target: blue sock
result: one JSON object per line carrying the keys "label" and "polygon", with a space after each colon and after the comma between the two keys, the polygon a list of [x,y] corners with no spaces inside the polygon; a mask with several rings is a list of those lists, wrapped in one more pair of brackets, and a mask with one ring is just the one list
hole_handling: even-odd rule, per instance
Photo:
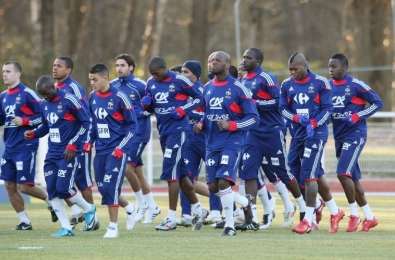
{"label": "blue sock", "polygon": [[215,210],[222,211],[222,207],[220,198],[214,193],[210,192],[209,197],[210,211],[213,210]]}
{"label": "blue sock", "polygon": [[184,192],[180,192],[180,202],[182,211],[182,215],[191,215],[191,207],[189,199],[187,198]]}

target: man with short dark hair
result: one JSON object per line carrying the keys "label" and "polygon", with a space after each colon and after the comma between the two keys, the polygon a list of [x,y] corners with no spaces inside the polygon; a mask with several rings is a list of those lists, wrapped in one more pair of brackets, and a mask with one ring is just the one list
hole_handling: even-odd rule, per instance
{"label": "man with short dark hair", "polygon": [[69,93],[55,88],[53,79],[49,76],[41,76],[37,81],[36,86],[37,92],[45,99],[41,104],[41,110],[42,124],[34,129],[26,131],[24,134],[25,138],[29,140],[42,137],[49,133],[48,150],[44,164],[44,174],[47,187],[48,196],[62,227],[55,233],[52,236],[57,238],[62,237],[73,236],[72,228],[64,208],[64,199],[72,204],[76,204],[84,210],[85,230],[91,230],[95,228],[96,224],[96,207],[92,204],[85,201],[81,194],[74,187],[75,175],[79,164],[77,154],[81,152],[83,143],[90,125],[89,117],[85,107],[80,103],[76,97]]}
{"label": "man with short dark hair", "polygon": [[[162,221],[155,229],[166,231],[176,229],[176,212],[179,190],[179,186],[188,198],[191,203],[191,208],[193,220],[193,230],[198,230],[202,227],[203,218],[202,209],[192,184],[185,171],[181,169],[182,163],[181,156],[183,151],[186,139],[190,136],[191,129],[188,121],[187,112],[191,111],[201,104],[201,93],[193,87],[193,83],[182,75],[169,71],[163,58],[159,57],[153,57],[149,63],[149,70],[152,76],[147,83],[147,94],[142,100],[144,108],[155,113],[160,137],[160,142],[163,154],[163,163],[161,179],[168,182],[169,194],[169,209],[167,218]],[[192,101],[188,101],[191,97]]]}
{"label": "man with short dark hair", "polygon": [[115,69],[119,77],[110,82],[111,85],[120,90],[128,96],[132,104],[137,117],[137,126],[135,135],[131,142],[128,157],[128,161],[125,174],[134,192],[138,205],[133,214],[133,220],[127,220],[127,229],[132,229],[135,223],[141,220],[145,216],[144,223],[151,223],[158,214],[160,214],[160,210],[155,201],[149,185],[144,177],[142,155],[145,147],[150,140],[151,128],[150,114],[144,111],[141,102],[141,98],[145,95],[146,87],[146,83],[142,80],[136,77],[133,73],[135,69],[135,63],[131,56],[127,54],[120,54],[115,59]]}
{"label": "man with short dark hair", "polygon": [[130,143],[134,137],[137,121],[133,107],[128,97],[122,92],[109,84],[109,72],[107,68],[104,64],[97,64],[90,68],[89,75],[90,84],[94,90],[90,95],[89,104],[93,122],[90,143],[95,145],[96,154],[94,160],[95,179],[100,193],[102,196],[102,204],[107,206],[109,215],[109,224],[103,238],[114,238],[118,237],[118,206],[127,207],[127,203],[120,198],[121,191]]}
{"label": "man with short dark hair", "polygon": [[280,106],[282,114],[292,125],[292,136],[289,154],[289,164],[291,172],[294,176],[304,184],[305,188],[306,214],[299,224],[294,227],[293,231],[300,234],[308,233],[314,228],[313,217],[315,209],[318,191],[331,213],[329,233],[335,233],[338,231],[339,223],[344,216],[343,210],[339,209],[330,191],[329,186],[324,177],[324,171],[321,164],[322,152],[328,137],[328,132],[327,123],[332,109],[331,94],[331,87],[327,79],[310,71],[307,60],[302,53],[295,53],[290,56],[288,63],[289,71],[291,76],[282,83],[281,87],[280,102]]}
{"label": "man with short dark hair", "polygon": [[[35,172],[36,154],[38,147],[38,140],[24,140],[24,132],[37,126],[41,123],[40,109],[39,104],[40,100],[36,93],[21,82],[22,67],[18,62],[11,61],[5,63],[2,67],[3,84],[8,88],[0,94],[0,125],[4,125],[4,138],[5,150],[2,158],[0,179],[4,180],[10,203],[17,213],[20,222],[16,227],[17,230],[32,230],[31,222],[25,210],[24,201],[20,193],[21,192],[48,202],[46,192],[35,185]],[[57,221],[57,216],[49,205],[53,221]]]}
{"label": "man with short dark hair", "polygon": [[[71,77],[74,66],[72,59],[66,56],[59,56],[54,60],[52,70],[52,75],[55,80],[55,84],[56,88],[61,89],[77,97],[82,104],[87,112],[89,112],[87,105],[87,98],[85,88],[79,83]],[[75,177],[75,182],[77,187],[81,192],[84,198],[90,203],[94,204],[92,193],[92,179],[90,170],[91,160],[91,151],[83,150],[82,153],[77,155],[79,162],[77,173]],[[83,220],[83,216],[81,210],[76,204],[71,207],[72,211],[71,223],[73,227]],[[87,140],[83,141],[87,143]]]}
{"label": "man with short dark hair", "polygon": [[383,102],[377,93],[365,83],[348,74],[348,60],[346,56],[340,52],[331,56],[329,60],[329,73],[332,78],[331,82],[333,94],[332,100],[333,106],[332,118],[336,152],[336,156],[338,159],[337,171],[338,177],[343,187],[350,209],[350,215],[347,230],[347,232],[356,232],[361,221],[358,212],[358,206],[361,207],[365,215],[365,219],[362,224],[362,231],[368,231],[378,225],[378,221],[374,216],[367,202],[363,188],[360,182],[361,175],[361,171],[358,163],[358,159],[366,142],[367,134],[367,128],[366,119],[382,108]]}

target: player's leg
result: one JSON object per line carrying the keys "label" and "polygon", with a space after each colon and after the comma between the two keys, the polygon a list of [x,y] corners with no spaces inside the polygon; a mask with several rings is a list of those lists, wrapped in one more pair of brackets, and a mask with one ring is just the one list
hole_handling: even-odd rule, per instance
{"label": "player's leg", "polygon": [[106,205],[108,210],[109,218],[109,223],[106,232],[103,237],[106,238],[114,238],[118,237],[118,210],[120,203],[120,197],[122,185],[125,173],[127,158],[126,154],[123,154],[122,158],[118,159],[110,154],[107,154],[105,160],[105,170],[101,185],[102,185],[102,204]]}
{"label": "player's leg", "polygon": [[275,217],[275,199],[268,190],[265,181],[264,177],[264,173],[261,166],[260,170],[259,168],[259,173],[257,183],[258,191],[257,195],[261,201],[264,212],[263,211],[262,223],[259,228],[263,230],[268,229],[271,225]]}

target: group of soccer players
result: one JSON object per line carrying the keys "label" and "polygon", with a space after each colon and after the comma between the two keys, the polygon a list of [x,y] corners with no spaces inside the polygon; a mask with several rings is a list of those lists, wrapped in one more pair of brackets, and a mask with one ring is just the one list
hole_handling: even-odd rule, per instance
{"label": "group of soccer players", "polygon": [[[22,66],[14,61],[6,62],[2,68],[4,85],[8,88],[0,96],[0,121],[4,128],[5,151],[1,163],[1,178],[5,182],[10,201],[20,220],[16,230],[29,230],[33,228],[25,209],[21,192],[46,201],[53,221],[59,221],[61,228],[52,236],[65,237],[74,235],[73,227],[83,220],[85,232],[100,229],[92,194],[92,183],[90,169],[92,155],[95,182],[102,198],[101,204],[108,206],[109,223],[103,238],[118,238],[118,207],[123,207],[126,212],[126,228],[131,231],[137,222],[151,223],[160,212],[142,170],[142,153],[151,136],[151,115],[155,115],[163,157],[161,179],[168,183],[169,207],[167,217],[154,228],[166,231],[176,229],[177,224],[191,226],[193,230],[199,230],[204,223],[214,223],[215,227],[223,228],[223,236],[236,236],[236,230],[268,229],[274,217],[274,199],[266,187],[266,179],[275,186],[284,204],[284,226],[292,226],[296,208],[289,198],[289,191],[298,205],[300,222],[292,228],[295,233],[304,234],[318,228],[323,207],[327,206],[330,212],[330,233],[336,233],[345,213],[339,209],[330,192],[321,163],[323,149],[328,137],[328,123],[332,121],[338,164],[336,172],[345,192],[350,210],[347,232],[356,232],[361,222],[357,208],[362,207],[365,216],[361,230],[368,231],[378,224],[367,202],[360,181],[361,175],[358,158],[366,141],[367,133],[366,119],[382,107],[382,100],[371,88],[348,73],[348,60],[344,54],[334,54],[329,60],[330,81],[312,72],[303,53],[293,53],[288,61],[290,76],[279,85],[276,78],[262,68],[263,54],[260,49],[250,48],[244,52],[238,73],[232,73],[229,53],[218,51],[211,53],[208,58],[209,81],[204,85],[200,80],[202,68],[199,61],[188,60],[175,71],[169,70],[163,58],[154,56],[148,63],[151,76],[146,83],[134,75],[136,64],[129,54],[121,54],[115,57],[115,69],[119,77],[110,81],[108,67],[102,63],[90,67],[89,82],[93,90],[88,96],[80,84],[71,78],[73,63],[69,57],[57,57],[53,64],[52,76],[41,76],[36,83],[36,91],[42,98],[20,81]],[[36,152],[38,148],[38,139],[48,134],[48,150],[44,164],[46,191],[34,185]],[[120,194],[125,176],[135,193],[137,202],[134,206]],[[256,196],[262,201],[264,210],[263,221],[260,226],[256,208]],[[209,197],[210,212],[202,208],[197,193]],[[206,183],[198,181],[201,162],[206,165]],[[181,221],[177,221],[176,212],[179,195],[182,209]],[[287,131],[292,136],[288,153],[285,138]],[[65,203],[72,208],[71,220],[66,212]],[[238,192],[234,189],[240,178]]]}

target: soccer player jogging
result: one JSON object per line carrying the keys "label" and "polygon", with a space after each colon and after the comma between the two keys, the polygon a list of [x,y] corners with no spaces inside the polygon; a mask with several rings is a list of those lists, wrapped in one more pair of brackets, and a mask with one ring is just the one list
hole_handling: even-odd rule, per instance
{"label": "soccer player jogging", "polygon": [[[246,193],[251,195],[254,205],[257,192],[258,171],[261,167],[268,178],[276,187],[284,202],[285,209],[284,214],[284,226],[291,226],[293,222],[294,206],[289,198],[287,187],[291,192],[299,206],[301,212],[305,212],[306,207],[305,202],[299,188],[297,180],[289,171],[286,158],[287,154],[285,140],[285,124],[279,108],[279,100],[280,90],[276,78],[261,68],[263,60],[263,54],[260,49],[250,48],[245,51],[243,55],[243,70],[247,72],[242,79],[243,85],[250,89],[252,93],[252,97],[255,101],[260,118],[259,124],[248,132],[245,143],[242,165],[240,173],[240,178],[245,180]],[[264,219],[263,230],[268,226],[264,223],[272,220]],[[270,217],[271,212],[268,212],[263,216]]]}
{"label": "soccer player jogging", "polygon": [[258,114],[252,100],[250,91],[234,78],[229,75],[230,55],[222,51],[217,51],[210,54],[208,61],[208,70],[215,77],[205,85],[204,92],[204,107],[205,113],[203,121],[195,125],[195,131],[204,131],[206,138],[206,162],[207,180],[210,191],[216,193],[220,197],[225,218],[225,224],[223,232],[223,236],[232,236],[236,235],[234,224],[233,208],[235,202],[239,203],[243,207],[245,215],[245,225],[252,225],[252,216],[250,200],[236,192],[233,192],[232,187],[236,181],[238,168],[240,160],[245,132],[255,126],[258,121]]}
{"label": "soccer player jogging", "polygon": [[327,79],[311,72],[308,67],[308,62],[302,53],[293,53],[289,59],[288,63],[289,71],[291,76],[282,82],[280,98],[280,106],[282,114],[292,125],[293,133],[290,146],[289,157],[289,165],[292,174],[305,185],[306,214],[299,224],[294,227],[293,231],[300,234],[308,233],[312,230],[313,224],[313,218],[316,202],[317,191],[324,200],[330,211],[330,227],[329,231],[332,233],[337,233],[339,222],[344,216],[344,212],[338,208],[330,192],[329,187],[324,177],[324,172],[321,165],[321,161],[322,151],[327,140],[328,134],[327,123],[332,109],[331,94],[331,88]]}
{"label": "soccer player jogging", "polygon": [[40,105],[41,110],[42,124],[33,130],[29,130],[24,133],[25,138],[29,140],[42,137],[49,133],[48,151],[44,163],[44,174],[47,187],[48,196],[61,225],[60,229],[51,236],[56,237],[60,237],[73,236],[72,228],[66,213],[63,200],[67,200],[72,204],[76,204],[84,210],[85,230],[92,230],[95,226],[95,215],[96,209],[94,205],[85,201],[80,193],[74,188],[76,171],[78,167],[78,159],[77,154],[81,153],[83,141],[86,137],[87,132],[90,126],[90,122],[88,114],[85,108],[78,100],[75,96],[55,88],[53,79],[49,76],[42,76],[37,80],[36,87],[37,91],[44,99]]}
{"label": "soccer player jogging", "polygon": [[[24,132],[42,123],[39,104],[40,100],[34,91],[29,88],[20,81],[22,70],[21,64],[14,62],[6,62],[2,67],[2,74],[4,85],[8,88],[0,94],[0,125],[4,125],[4,136],[5,150],[2,158],[0,178],[5,181],[5,186],[12,206],[16,212],[20,222],[16,227],[16,230],[32,230],[31,222],[25,210],[24,201],[20,193],[21,192],[48,202],[46,192],[35,185],[34,181],[35,177],[35,163],[38,144],[38,140],[28,140],[24,139]],[[51,206],[49,206],[52,216],[53,221],[58,220]]]}
{"label": "soccer player jogging", "polygon": [[[66,56],[60,56],[54,60],[52,68],[52,75],[55,80],[55,87],[63,90],[77,97],[81,104],[85,107],[87,112],[89,112],[88,108],[86,92],[84,87],[71,77],[72,72],[74,65],[72,59]],[[92,204],[94,203],[92,193],[92,180],[90,171],[91,159],[91,151],[84,150],[83,152],[77,155],[79,163],[75,178],[75,182],[77,187],[86,201]],[[81,209],[75,204],[71,206],[72,212],[71,223],[74,227],[79,222],[83,222],[83,215]]]}
{"label": "soccer player jogging", "polygon": [[[165,61],[160,57],[153,57],[149,63],[149,71],[152,76],[147,83],[147,94],[142,100],[143,105],[146,110],[153,110],[157,119],[157,125],[160,137],[160,142],[163,154],[163,162],[161,179],[168,182],[169,200],[169,209],[167,217],[160,224],[156,226],[156,230],[172,230],[176,228],[176,210],[178,198],[179,186],[190,201],[193,220],[193,229],[197,230],[201,228],[203,220],[202,209],[198,199],[195,193],[193,185],[182,166],[181,154],[183,151],[186,138],[189,138],[191,131],[187,116],[187,112],[196,108],[201,102],[202,94],[193,87],[191,82],[183,76],[174,72],[167,70]],[[188,102],[189,97],[194,100]]]}
{"label": "soccer player jogging", "polygon": [[89,97],[89,106],[92,117],[93,124],[90,142],[95,145],[96,154],[94,160],[95,180],[102,198],[102,205],[106,205],[108,209],[109,219],[109,224],[103,238],[114,238],[118,237],[118,207],[122,204],[120,196],[126,165],[129,146],[131,141],[134,136],[137,121],[135,113],[128,97],[123,93],[109,84],[109,69],[103,64],[96,64],[89,70],[89,78],[90,84],[94,90]]}
{"label": "soccer player jogging", "polygon": [[358,206],[361,207],[365,215],[365,219],[362,223],[362,231],[368,231],[378,225],[378,221],[374,216],[367,202],[363,188],[360,182],[361,175],[361,171],[358,163],[358,159],[366,142],[367,136],[367,128],[366,119],[383,107],[383,102],[376,92],[365,83],[348,74],[348,58],[343,54],[339,53],[333,55],[329,60],[329,73],[332,79],[331,82],[333,95],[332,99],[333,105],[332,118],[336,152],[336,156],[338,160],[337,171],[338,177],[343,187],[350,209],[350,215],[347,230],[347,232],[356,232],[361,221],[358,212]]}
{"label": "soccer player jogging", "polygon": [[[205,160],[205,139],[204,134],[192,132],[191,136],[186,141],[184,152],[182,155],[183,164],[187,171],[190,178],[194,185],[196,192],[197,193],[204,196],[209,197],[210,209],[210,213],[205,220],[205,224],[210,224],[222,221],[220,213],[221,202],[218,196],[209,192],[207,184],[198,181],[199,174],[202,162]],[[186,60],[181,68],[181,73],[193,83],[194,88],[198,89],[203,95],[203,86],[200,80],[201,70],[201,65],[199,61],[195,60]],[[182,212],[182,217],[180,223],[177,224],[186,226],[192,225],[191,209],[189,201],[183,192],[181,192],[180,197]],[[188,113],[188,116],[191,127],[202,119],[203,116],[202,107],[198,107],[198,108]]]}
{"label": "soccer player jogging", "polygon": [[145,216],[144,223],[151,223],[158,214],[160,214],[160,210],[155,201],[149,185],[146,180],[143,173],[143,167],[142,154],[146,145],[149,141],[151,132],[151,127],[150,114],[143,110],[141,103],[141,98],[145,95],[146,83],[132,74],[136,66],[134,61],[130,55],[126,54],[120,54],[115,59],[115,69],[119,77],[110,82],[111,85],[120,90],[128,96],[131,102],[137,117],[137,125],[135,135],[131,142],[128,157],[128,161],[125,174],[135,194],[138,205],[138,209],[134,213],[134,221],[129,223],[128,228],[129,229],[133,228],[134,224],[139,221]]}

